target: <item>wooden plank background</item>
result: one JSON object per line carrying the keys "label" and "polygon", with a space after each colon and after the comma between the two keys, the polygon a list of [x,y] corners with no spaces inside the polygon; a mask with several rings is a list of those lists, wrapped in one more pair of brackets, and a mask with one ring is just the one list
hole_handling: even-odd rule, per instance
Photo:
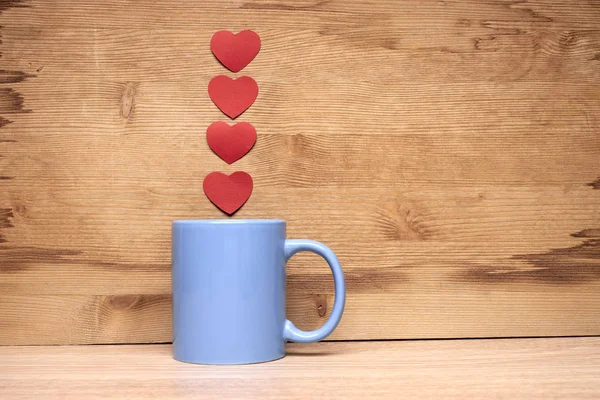
{"label": "wooden plank background", "polygon": [[[346,313],[332,339],[417,338],[568,335],[600,334],[600,5],[599,1],[416,1],[313,0],[251,1],[5,0],[0,3],[0,344],[170,342],[170,224],[173,219],[222,217],[203,195],[201,182],[210,171],[246,170],[255,178],[255,192],[236,218],[285,218],[290,237],[320,239],[337,252],[347,276],[348,293]],[[259,83],[258,101],[238,120],[252,122],[259,132],[256,146],[246,157],[229,167],[208,149],[203,132],[210,123],[225,119],[208,98],[206,88],[211,76],[250,74]],[[310,328],[321,325],[331,308],[333,284],[325,263],[315,256],[299,255],[288,266],[288,311],[299,327]],[[263,41],[259,56],[239,74],[228,73],[213,57],[208,47],[212,34],[218,29],[255,29]]]}

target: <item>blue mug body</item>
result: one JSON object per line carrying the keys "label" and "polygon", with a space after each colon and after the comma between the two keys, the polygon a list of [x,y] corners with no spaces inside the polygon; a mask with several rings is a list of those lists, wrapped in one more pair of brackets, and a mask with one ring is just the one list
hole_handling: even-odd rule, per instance
{"label": "blue mug body", "polygon": [[[213,220],[186,220],[174,221],[172,225],[172,300],[173,356],[178,361],[202,364],[240,364],[270,361],[282,358],[285,354],[285,342],[290,341],[308,343],[320,340],[328,336],[339,324],[345,304],[345,285],[342,270],[334,253],[324,244],[310,240],[286,239],[286,223],[282,220],[267,220],[217,219]],[[285,317],[286,303],[286,262],[294,254],[301,251],[312,251],[324,257],[333,272],[336,292],[334,306],[329,320],[318,330],[306,332],[297,328]]]}

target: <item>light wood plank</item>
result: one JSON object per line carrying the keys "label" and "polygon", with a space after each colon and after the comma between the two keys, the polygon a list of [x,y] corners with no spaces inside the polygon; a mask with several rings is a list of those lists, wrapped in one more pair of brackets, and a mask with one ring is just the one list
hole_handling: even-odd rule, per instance
{"label": "light wood plank", "polygon": [[[160,131],[155,136],[142,134],[133,136],[64,134],[48,135],[6,136],[18,141],[18,145],[4,144],[6,148],[3,173],[20,179],[3,183],[17,191],[37,178],[49,182],[43,190],[57,190],[64,186],[85,185],[95,187],[138,185],[155,185],[157,189],[177,190],[176,182],[182,190],[197,186],[209,171],[220,170],[229,173],[242,168],[255,176],[257,188],[290,187],[343,189],[360,188],[394,188],[399,192],[405,183],[428,183],[430,190],[440,184],[481,185],[511,185],[536,186],[542,184],[585,187],[597,178],[597,155],[600,150],[600,137],[585,129],[563,135],[539,136],[525,134],[489,136],[478,134],[457,134],[450,140],[445,136],[348,134],[344,135],[265,134],[261,136],[249,155],[233,165],[227,165],[209,150],[201,130],[189,131],[180,136]],[[181,180],[191,181],[188,185],[181,185]]]}
{"label": "light wood plank", "polygon": [[424,21],[431,21],[433,30],[423,30],[432,35],[437,35],[440,26],[449,26],[455,29],[469,27],[464,17],[471,16],[475,25],[479,24],[483,27],[507,30],[511,25],[520,23],[533,28],[576,26],[584,28],[597,28],[599,23],[596,17],[598,10],[594,2],[582,0],[571,2],[555,1],[491,1],[483,4],[477,0],[469,0],[423,4],[417,0],[406,1],[399,4],[393,0],[384,0],[376,2],[350,2],[307,0],[232,1],[225,3],[206,2],[200,5],[192,1],[183,1],[173,6],[170,2],[141,3],[124,0],[103,0],[96,2],[84,1],[74,4],[48,0],[15,0],[7,4],[9,15],[19,18],[12,21],[11,26],[17,25],[19,20],[38,29],[44,26],[65,25],[71,27],[119,28],[130,27],[161,27],[178,28],[184,25],[196,26],[200,32],[206,30],[206,26],[233,25],[231,29],[243,29],[250,25],[264,25],[279,29],[309,26],[326,21],[336,28],[351,25],[363,35],[351,35],[350,38],[358,42],[364,41],[364,36],[372,36],[377,26],[386,33],[393,27],[405,26],[414,30],[426,28]]}
{"label": "light wood plank", "polygon": [[172,359],[170,345],[106,346],[13,347],[0,348],[0,395],[4,398],[17,400],[38,398],[53,399],[145,399],[149,398],[174,399],[220,398],[237,399],[271,399],[342,398],[346,399],[413,398],[477,399],[486,398],[535,399],[561,398],[578,399],[597,399],[600,395],[600,340],[596,338],[566,338],[562,339],[537,339],[340,343],[323,343],[311,345],[288,345],[286,358],[273,362],[246,366],[206,366],[181,363]]}
{"label": "light wood plank", "polygon": [[[247,206],[238,216],[249,218],[274,217],[287,219],[289,238],[311,238],[328,244],[337,254],[348,277],[370,276],[360,287],[378,292],[378,284],[387,279],[402,281],[397,290],[417,289],[423,274],[434,273],[441,281],[451,271],[466,279],[479,269],[482,273],[477,279],[492,285],[494,276],[509,276],[517,283],[536,280],[541,284],[559,283],[562,276],[566,283],[598,279],[597,251],[599,232],[582,227],[600,226],[600,196],[593,190],[584,186],[569,189],[546,187],[527,189],[516,187],[474,187],[463,189],[447,186],[433,190],[417,186],[404,186],[401,194],[388,190],[363,190],[271,189],[257,190]],[[0,288],[8,293],[65,294],[164,294],[170,292],[170,236],[172,219],[214,217],[212,206],[200,201],[198,193],[181,180],[182,190],[171,186],[155,189],[134,188],[126,179],[118,184],[103,179],[87,186],[77,182],[65,187],[50,188],[51,196],[35,194],[30,198],[32,205],[5,209],[5,221],[13,226],[1,230],[7,243],[0,245],[4,273],[0,275]],[[293,276],[329,273],[322,260],[302,254],[291,259],[288,271]],[[577,268],[586,263],[592,270]],[[355,282],[350,282],[350,296],[353,292]],[[521,274],[530,270],[531,276]]]}
{"label": "light wood plank", "polygon": [[[379,277],[367,287],[364,281],[372,278],[366,274],[352,280],[350,286],[351,290],[341,323],[328,340],[350,340],[410,338],[444,338],[556,336],[595,335],[598,329],[597,293],[600,289],[600,284],[562,286],[558,297],[554,287],[541,288],[534,283],[517,285],[504,283],[494,285],[478,283],[467,285],[429,272],[406,290],[398,278]],[[0,330],[0,345],[105,343],[168,342],[172,341],[171,322],[171,294],[158,295],[58,296],[28,295],[3,295],[0,299],[0,311],[5,329]],[[287,317],[302,329],[315,329],[322,325],[328,317],[334,302],[332,282],[322,275],[309,275],[291,279],[294,286],[287,298]]]}

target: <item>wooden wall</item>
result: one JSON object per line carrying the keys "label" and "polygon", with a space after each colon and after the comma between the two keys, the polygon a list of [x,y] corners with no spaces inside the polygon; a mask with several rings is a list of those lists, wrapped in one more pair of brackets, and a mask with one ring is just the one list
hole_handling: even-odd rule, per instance
{"label": "wooden wall", "polygon": [[[596,1],[465,0],[461,1],[333,0],[243,1],[7,0],[0,3],[0,344],[170,342],[170,224],[173,219],[222,217],[203,195],[202,180],[210,171],[246,170],[255,178],[254,194],[235,218],[285,218],[290,237],[320,239],[337,252],[346,274],[348,289],[346,314],[331,339],[477,337],[600,334],[600,3]],[[258,100],[239,120],[251,121],[259,132],[256,146],[244,159],[229,167],[210,151],[203,135],[208,124],[224,118],[210,100],[206,89],[210,77],[227,72],[209,52],[210,37],[218,29],[255,29],[262,38],[262,52],[243,72],[259,82]],[[331,308],[333,284],[325,263],[315,256],[299,255],[288,266],[288,314],[300,328],[321,325]]]}

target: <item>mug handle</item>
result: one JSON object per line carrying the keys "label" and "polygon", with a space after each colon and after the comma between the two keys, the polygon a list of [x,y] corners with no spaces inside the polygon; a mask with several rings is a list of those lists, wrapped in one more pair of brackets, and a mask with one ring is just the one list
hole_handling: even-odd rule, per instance
{"label": "mug handle", "polygon": [[323,257],[327,262],[333,274],[335,289],[335,299],[333,309],[329,318],[325,324],[319,329],[311,331],[304,331],[297,328],[291,321],[286,319],[283,334],[284,340],[302,343],[310,343],[319,341],[329,336],[339,323],[341,319],[345,304],[346,291],[345,284],[344,275],[338,260],[334,252],[325,245],[317,241],[302,239],[289,239],[285,241],[285,256],[286,262],[295,254],[302,251],[308,251],[313,252]]}

